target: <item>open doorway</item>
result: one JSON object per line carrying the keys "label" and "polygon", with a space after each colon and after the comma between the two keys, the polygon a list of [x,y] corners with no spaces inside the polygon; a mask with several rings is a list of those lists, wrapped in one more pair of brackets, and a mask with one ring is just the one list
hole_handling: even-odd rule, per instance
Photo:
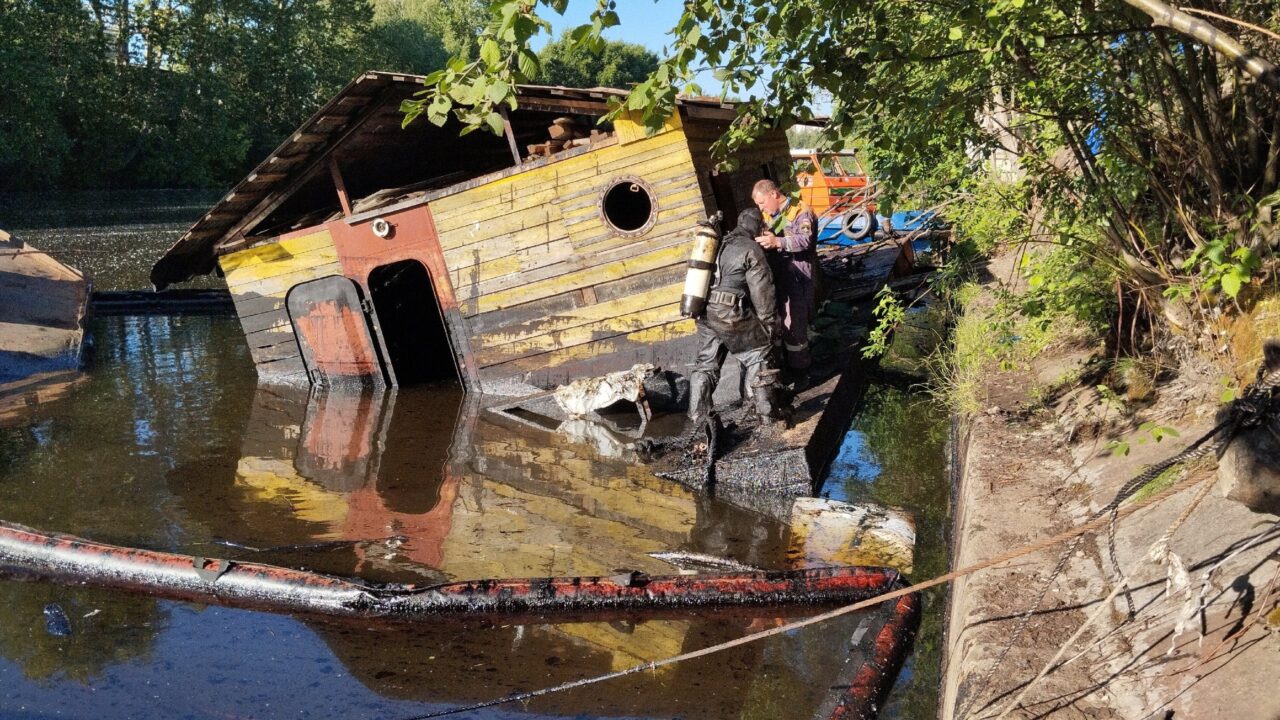
{"label": "open doorway", "polygon": [[455,357],[428,271],[420,261],[404,260],[375,268],[369,274],[368,285],[396,385],[405,386],[449,380],[459,381]]}

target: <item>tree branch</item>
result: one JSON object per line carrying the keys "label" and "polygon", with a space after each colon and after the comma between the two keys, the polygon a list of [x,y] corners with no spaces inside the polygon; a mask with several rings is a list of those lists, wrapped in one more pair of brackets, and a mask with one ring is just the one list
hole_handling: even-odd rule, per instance
{"label": "tree branch", "polygon": [[1280,35],[1263,27],[1234,18],[1209,11],[1195,8],[1183,7],[1179,9],[1186,13],[1202,15],[1214,18],[1252,30],[1267,35],[1280,42]]}
{"label": "tree branch", "polygon": [[1275,91],[1280,93],[1280,68],[1259,56],[1210,24],[1157,0],[1124,0],[1125,3],[1149,15],[1155,24],[1169,27],[1203,43],[1229,59],[1242,69]]}

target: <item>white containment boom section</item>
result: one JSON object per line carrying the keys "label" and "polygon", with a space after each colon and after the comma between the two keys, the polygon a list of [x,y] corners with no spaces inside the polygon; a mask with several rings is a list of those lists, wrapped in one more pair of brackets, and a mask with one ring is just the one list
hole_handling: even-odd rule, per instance
{"label": "white containment boom section", "polygon": [[796,498],[791,511],[791,546],[788,551],[789,558],[803,567],[838,565],[848,563],[895,568],[904,574],[912,572],[915,540],[915,525],[913,517],[904,510],[867,503],[852,504],[824,498]]}

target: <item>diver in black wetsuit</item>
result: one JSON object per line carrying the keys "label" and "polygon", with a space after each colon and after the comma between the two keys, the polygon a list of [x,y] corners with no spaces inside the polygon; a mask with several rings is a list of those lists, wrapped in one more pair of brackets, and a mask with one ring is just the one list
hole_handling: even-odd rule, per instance
{"label": "diver in black wetsuit", "polygon": [[756,208],[740,212],[735,229],[726,234],[717,252],[715,276],[708,295],[705,315],[697,319],[696,325],[700,346],[690,379],[690,399],[688,415],[691,420],[702,420],[712,409],[712,398],[724,360],[731,352],[744,367],[744,387],[757,413],[763,417],[776,417],[779,411],[775,394],[777,371],[771,367],[777,323],[776,293],[772,273],[765,253],[755,239],[764,229],[763,217]]}

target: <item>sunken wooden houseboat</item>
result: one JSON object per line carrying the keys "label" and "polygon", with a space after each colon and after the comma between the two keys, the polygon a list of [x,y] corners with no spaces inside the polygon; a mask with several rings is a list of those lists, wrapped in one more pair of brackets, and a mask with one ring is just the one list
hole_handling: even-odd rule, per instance
{"label": "sunken wooden houseboat", "polygon": [[503,138],[481,132],[461,136],[456,119],[439,128],[422,119],[402,129],[401,103],[421,88],[421,77],[370,72],[357,78],[314,115],[180,238],[151,271],[157,290],[215,270],[226,277],[259,377],[272,382],[323,383],[352,380],[399,385],[456,376],[470,391],[515,396],[646,362],[683,373],[693,355],[693,324],[678,313],[683,277],[696,223],[719,210],[729,219],[750,202],[750,186],[759,177],[784,178],[790,170],[789,149],[782,131],[767,136],[740,158],[736,172],[718,172],[709,149],[735,115],[732,107],[713,99],[681,99],[666,126],[651,134],[631,115],[600,125],[619,90],[521,86]]}

